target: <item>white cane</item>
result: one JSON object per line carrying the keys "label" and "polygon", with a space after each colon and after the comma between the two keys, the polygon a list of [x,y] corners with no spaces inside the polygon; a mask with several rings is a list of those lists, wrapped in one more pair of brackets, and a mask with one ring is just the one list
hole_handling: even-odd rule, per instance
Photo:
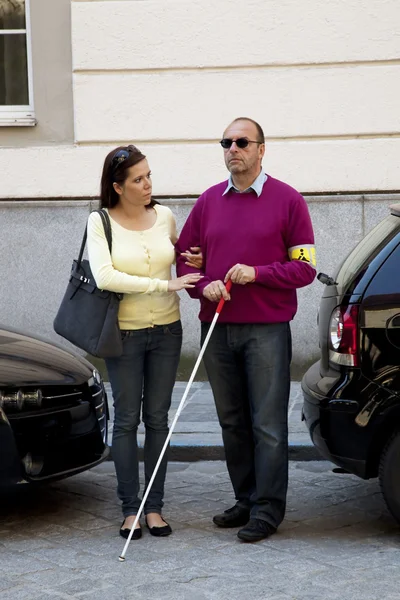
{"label": "white cane", "polygon": [[[189,391],[195,376],[216,323],[224,305],[225,301],[222,297],[219,302],[213,319],[199,355],[179,405],[173,421],[171,425],[170,430],[163,447],[151,478],[148,485],[129,535],[126,542],[122,553],[119,557],[119,561],[125,561],[125,555],[131,540],[133,534],[140,517],[149,493],[168,445],[178,418],[183,409]],[[226,289],[229,293],[233,282],[229,280],[226,285]]]}

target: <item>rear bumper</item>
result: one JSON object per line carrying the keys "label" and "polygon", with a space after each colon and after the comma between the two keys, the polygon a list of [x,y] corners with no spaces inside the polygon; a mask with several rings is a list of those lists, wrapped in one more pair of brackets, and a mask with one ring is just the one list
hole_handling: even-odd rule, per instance
{"label": "rear bumper", "polygon": [[[367,432],[356,425],[355,418],[359,411],[359,404],[354,395],[354,382],[346,380],[339,374],[334,377],[324,377],[320,375],[319,361],[307,371],[302,380],[303,404],[303,416],[310,434],[312,442],[324,458],[349,471],[363,478],[367,478],[368,437]],[[345,394],[349,391],[350,395]]]}

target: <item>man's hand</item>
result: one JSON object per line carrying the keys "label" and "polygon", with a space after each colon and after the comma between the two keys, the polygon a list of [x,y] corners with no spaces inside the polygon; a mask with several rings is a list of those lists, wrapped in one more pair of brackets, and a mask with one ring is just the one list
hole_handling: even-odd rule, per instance
{"label": "man's hand", "polygon": [[224,284],[221,280],[217,280],[212,282],[206,286],[203,290],[203,296],[212,302],[219,302],[222,297],[224,300],[229,301],[231,298],[230,294],[228,293]]}
{"label": "man's hand", "polygon": [[233,283],[244,285],[248,283],[254,282],[256,277],[256,271],[254,267],[249,266],[238,263],[231,268],[227,273],[224,280],[225,284],[230,278]]}
{"label": "man's hand", "polygon": [[203,258],[200,247],[190,247],[190,251],[182,252],[181,254],[186,260],[185,264],[189,266],[197,269],[201,269],[203,264]]}

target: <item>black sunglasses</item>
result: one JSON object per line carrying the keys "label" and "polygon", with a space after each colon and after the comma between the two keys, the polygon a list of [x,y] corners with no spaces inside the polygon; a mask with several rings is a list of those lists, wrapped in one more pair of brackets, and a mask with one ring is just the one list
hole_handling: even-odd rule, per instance
{"label": "black sunglasses", "polygon": [[113,172],[115,171],[117,167],[133,153],[138,151],[136,147],[132,145],[129,145],[128,147],[122,148],[115,153],[111,161],[111,167]]}
{"label": "black sunglasses", "polygon": [[250,143],[262,144],[263,142],[249,140],[246,138],[242,137],[235,140],[228,138],[223,138],[220,142],[221,146],[225,149],[229,149],[232,145],[235,142],[238,147],[242,149],[247,147]]}

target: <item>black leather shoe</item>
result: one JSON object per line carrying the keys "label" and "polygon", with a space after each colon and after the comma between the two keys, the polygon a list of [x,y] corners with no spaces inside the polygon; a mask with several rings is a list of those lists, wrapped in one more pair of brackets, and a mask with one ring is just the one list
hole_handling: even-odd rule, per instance
{"label": "black leather shoe", "polygon": [[250,515],[250,510],[236,505],[226,510],[222,513],[214,516],[213,521],[217,526],[225,528],[230,528],[239,527],[246,524],[248,522]]}
{"label": "black leather shoe", "polygon": [[[123,522],[122,522],[120,530],[119,529],[120,536],[126,539],[128,538],[130,533],[131,529],[127,528],[122,528],[125,522],[125,518]],[[142,536],[142,532],[141,528],[137,528],[132,535],[131,540],[137,540],[141,538]]]}
{"label": "black leather shoe", "polygon": [[164,521],[167,525],[160,527],[152,526],[154,527],[149,527],[148,523],[146,518],[145,521],[146,525],[149,530],[150,534],[156,537],[164,537],[169,535],[173,532],[169,524]]}
{"label": "black leather shoe", "polygon": [[260,541],[268,537],[276,532],[276,528],[275,528],[267,522],[263,520],[255,518],[252,518],[243,529],[239,530],[238,535],[239,539],[245,542],[255,542]]}

